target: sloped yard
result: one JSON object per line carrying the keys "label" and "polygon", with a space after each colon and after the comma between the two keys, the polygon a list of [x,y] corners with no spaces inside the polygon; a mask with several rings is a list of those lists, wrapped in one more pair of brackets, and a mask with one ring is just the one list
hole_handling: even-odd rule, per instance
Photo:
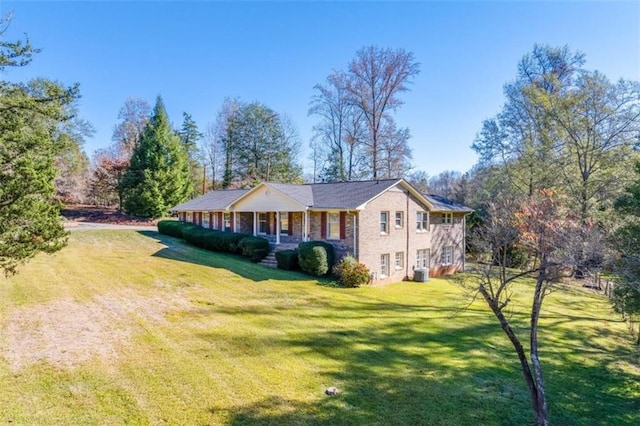
{"label": "sloped yard", "polygon": [[[479,302],[464,310],[467,303],[458,288],[447,281],[435,279],[426,284],[400,283],[381,288],[339,289],[298,274],[264,268],[242,259],[192,248],[181,241],[151,232],[117,231],[89,231],[72,234],[70,246],[54,256],[40,256],[13,278],[0,280],[0,424],[335,424],[339,425],[476,424],[530,425],[533,420],[523,380],[509,346],[486,309]],[[552,423],[570,425],[634,425],[640,423],[640,373],[637,349],[632,346],[625,326],[599,295],[569,287],[550,296],[543,312],[541,354],[546,374]],[[513,318],[525,326],[527,316],[515,310]],[[334,385],[340,394],[328,397],[323,391]],[[526,284],[515,297],[525,298]]]}

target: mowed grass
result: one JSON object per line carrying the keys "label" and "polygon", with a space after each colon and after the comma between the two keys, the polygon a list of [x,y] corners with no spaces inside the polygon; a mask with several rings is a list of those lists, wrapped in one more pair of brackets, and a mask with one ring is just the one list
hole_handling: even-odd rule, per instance
{"label": "mowed grass", "polygon": [[[469,301],[451,280],[433,279],[427,283],[400,283],[378,288],[342,289],[300,274],[268,269],[241,259],[193,248],[178,240],[150,232],[118,231],[85,231],[73,233],[68,247],[54,256],[39,256],[9,279],[0,278],[0,347],[4,348],[0,365],[0,424],[128,424],[217,425],[221,424],[330,425],[524,425],[534,423],[526,388],[513,351],[488,310],[478,301],[465,309]],[[568,287],[549,296],[542,311],[540,352],[545,374],[552,423],[566,425],[640,425],[640,373],[637,348],[633,346],[627,328],[602,296]],[[19,312],[34,315],[40,308],[45,314],[25,323],[25,333],[46,329],[43,322],[68,321],[78,317],[77,339],[63,339],[64,326],[42,335],[58,358],[17,362],[11,351],[27,350],[8,337]],[[519,333],[526,331],[529,283],[523,283],[515,292],[513,305],[525,305],[510,314]],[[100,336],[92,322],[102,324],[104,341],[88,341],[89,358],[79,358],[73,348],[89,336]],[[326,396],[323,391],[332,385],[340,389],[338,396]],[[100,314],[111,320],[113,330],[98,321]],[[86,307],[91,314],[79,316],[75,307]],[[98,350],[102,348],[113,348],[106,356]]]}

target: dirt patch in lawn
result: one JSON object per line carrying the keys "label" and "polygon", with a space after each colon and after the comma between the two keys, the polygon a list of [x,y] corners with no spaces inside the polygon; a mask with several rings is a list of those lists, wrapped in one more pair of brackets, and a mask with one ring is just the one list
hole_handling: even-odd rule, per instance
{"label": "dirt patch in lawn", "polygon": [[120,292],[96,296],[90,302],[80,302],[67,299],[57,300],[41,305],[13,309],[8,312],[3,322],[2,341],[0,345],[0,352],[15,372],[25,366],[44,361],[61,368],[72,368],[83,362],[96,358],[107,360],[116,360],[120,349],[129,343],[134,333],[142,331],[145,323],[164,323],[167,312],[190,310],[193,305],[178,293],[160,290],[151,297],[141,295],[132,290],[125,290]]}

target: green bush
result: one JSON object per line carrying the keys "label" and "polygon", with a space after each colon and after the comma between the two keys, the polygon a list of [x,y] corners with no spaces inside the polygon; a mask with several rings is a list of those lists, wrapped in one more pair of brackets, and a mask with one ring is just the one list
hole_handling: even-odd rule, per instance
{"label": "green bush", "polygon": [[158,231],[162,234],[184,239],[184,240],[193,245],[210,251],[221,252],[227,252],[235,254],[241,254],[257,262],[258,262],[268,254],[269,250],[269,243],[266,239],[246,234],[239,233],[225,232],[205,228],[189,223],[172,220],[165,220],[158,222]]}
{"label": "green bush", "polygon": [[238,247],[242,255],[249,258],[255,262],[261,261],[269,252],[269,243],[267,239],[260,237],[246,236],[240,240],[238,244]]}
{"label": "green bush", "polygon": [[370,271],[365,265],[360,263],[352,256],[346,256],[334,267],[334,273],[338,276],[341,283],[344,287],[358,287],[368,283],[370,279]]}
{"label": "green bush", "polygon": [[212,251],[223,252],[227,252],[235,254],[241,254],[240,245],[241,240],[248,237],[253,237],[246,234],[225,232],[203,228],[195,225],[188,224],[182,228],[183,238],[191,244]]}
{"label": "green bush", "polygon": [[335,257],[334,253],[334,249],[331,244],[321,241],[301,242],[298,249],[299,266],[302,270],[313,275],[318,276],[325,275],[331,271],[333,267]]}
{"label": "green bush", "polygon": [[275,257],[277,262],[277,266],[279,269],[290,270],[299,270],[300,266],[298,260],[298,252],[295,250],[282,250],[275,253]]}
{"label": "green bush", "polygon": [[157,225],[159,233],[170,236],[178,238],[182,238],[182,229],[184,222],[173,220],[162,220],[164,221],[159,221]]}
{"label": "green bush", "polygon": [[257,248],[258,249],[254,249],[250,257],[251,260],[256,263],[260,262],[263,259],[268,255],[269,251],[269,249]]}
{"label": "green bush", "polygon": [[178,238],[185,238],[184,233],[188,230],[192,230],[203,229],[196,225],[190,223],[172,220],[165,220],[158,222],[158,232],[162,234],[172,236]]}

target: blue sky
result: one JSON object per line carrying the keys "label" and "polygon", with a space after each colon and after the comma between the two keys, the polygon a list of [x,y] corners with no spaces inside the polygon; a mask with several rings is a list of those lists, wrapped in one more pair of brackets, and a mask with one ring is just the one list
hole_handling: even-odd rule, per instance
{"label": "blue sky", "polygon": [[6,35],[9,40],[27,32],[34,45],[43,49],[28,68],[8,70],[0,78],[18,80],[42,76],[70,84],[78,82],[81,86],[80,114],[94,125],[97,134],[84,145],[89,156],[95,149],[109,146],[118,111],[128,96],[144,97],[152,104],[161,93],[175,127],[181,124],[183,111],[191,113],[202,131],[213,120],[225,96],[261,102],[293,119],[301,134],[303,147],[307,147],[315,117],[306,115],[315,84],[323,82],[332,69],[344,69],[359,48],[370,44],[411,50],[422,68],[395,119],[400,126],[411,128],[414,166],[432,176],[446,170],[468,171],[478,159],[470,148],[483,120],[497,114],[503,102],[502,86],[515,77],[517,61],[537,43],[565,46],[586,53],[587,69],[598,69],[614,81],[620,78],[640,80],[640,1],[613,2],[541,1],[359,2],[326,2],[106,1],[0,1],[0,12],[14,14],[13,22]]}

